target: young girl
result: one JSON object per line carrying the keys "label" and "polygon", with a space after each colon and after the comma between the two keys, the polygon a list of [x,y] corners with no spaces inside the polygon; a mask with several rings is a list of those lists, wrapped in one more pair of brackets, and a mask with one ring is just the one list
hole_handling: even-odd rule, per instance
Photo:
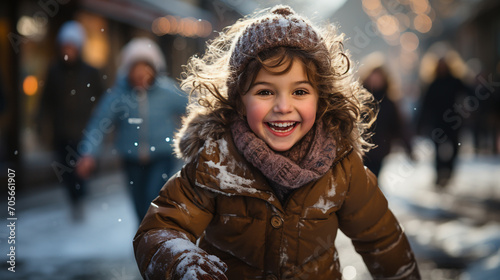
{"label": "young girl", "polygon": [[245,18],[234,24],[209,44],[206,54],[202,58],[192,57],[182,84],[191,93],[192,101],[183,127],[176,140],[178,154],[187,161],[182,171],[170,179],[153,202],[134,239],[134,247],[139,269],[145,279],[341,279],[339,260],[334,243],[338,228],[351,238],[357,251],[363,258],[373,277],[377,279],[420,279],[418,268],[405,234],[390,210],[373,174],[363,166],[362,154],[371,147],[362,136],[373,115],[367,105],[372,96],[352,80],[348,57],[343,53],[341,39],[332,28],[320,30],[285,6],[278,6],[251,17]]}

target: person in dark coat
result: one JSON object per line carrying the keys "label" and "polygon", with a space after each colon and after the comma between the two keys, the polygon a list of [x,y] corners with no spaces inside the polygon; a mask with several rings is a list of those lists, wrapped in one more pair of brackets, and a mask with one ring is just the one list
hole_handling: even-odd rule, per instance
{"label": "person in dark coat", "polygon": [[442,188],[446,186],[452,175],[459,149],[459,133],[463,123],[464,116],[458,111],[462,102],[460,100],[461,96],[466,96],[469,90],[461,80],[453,76],[449,66],[444,58],[438,61],[436,68],[436,75],[434,80],[429,86],[423,98],[421,111],[417,126],[418,132],[431,138],[435,146],[435,157],[436,185]]}
{"label": "person in dark coat", "polygon": [[65,185],[72,203],[74,218],[81,219],[81,202],[85,189],[85,181],[77,175],[74,169],[77,159],[78,144],[83,135],[83,131],[96,101],[104,89],[100,75],[98,70],[83,61],[81,55],[81,50],[86,38],[84,28],[77,21],[69,21],[62,25],[57,36],[58,57],[50,67],[45,81],[41,99],[39,117],[37,121],[48,120],[52,129],[53,146],[57,155],[57,161],[53,162],[52,166],[60,182]]}
{"label": "person in dark coat", "polygon": [[379,110],[377,118],[373,126],[372,132],[373,132],[372,140],[376,147],[368,152],[366,156],[365,164],[374,174],[378,176],[382,167],[383,159],[390,153],[392,145],[397,139],[404,147],[407,154],[412,158],[412,151],[410,129],[396,103],[388,97],[388,93],[390,85],[387,71],[381,66],[373,69],[363,81],[363,86],[372,93],[374,97],[378,102]]}

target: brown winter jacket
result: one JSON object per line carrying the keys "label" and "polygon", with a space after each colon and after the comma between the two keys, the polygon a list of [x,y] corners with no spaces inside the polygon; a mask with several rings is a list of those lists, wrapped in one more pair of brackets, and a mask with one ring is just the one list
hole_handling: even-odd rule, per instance
{"label": "brown winter jacket", "polygon": [[226,274],[229,280],[250,279],[341,279],[339,261],[334,242],[339,228],[352,240],[357,252],[361,254],[374,279],[419,279],[418,268],[406,237],[388,206],[387,202],[377,185],[376,177],[364,167],[360,156],[354,152],[346,151],[340,153],[331,168],[323,177],[294,191],[283,206],[278,200],[263,175],[246,161],[237,151],[229,133],[223,138],[217,141],[208,141],[195,159],[168,181],[152,204],[134,239],[135,256],[140,270],[145,279],[171,279],[171,272],[177,256],[165,251],[161,244],[174,238],[189,238],[207,252],[217,256],[229,266]]}

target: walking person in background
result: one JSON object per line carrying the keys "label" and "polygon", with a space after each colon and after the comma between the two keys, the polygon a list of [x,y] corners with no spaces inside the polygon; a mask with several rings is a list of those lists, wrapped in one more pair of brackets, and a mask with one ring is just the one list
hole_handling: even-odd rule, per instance
{"label": "walking person in background", "polygon": [[[48,120],[53,134],[53,145],[59,162],[72,167],[76,167],[76,160],[73,156],[82,137],[82,133],[89,118],[96,102],[104,90],[99,71],[84,62],[81,55],[86,38],[85,30],[81,24],[75,21],[70,21],[63,24],[59,31],[57,38],[57,59],[50,67],[45,81],[40,103],[37,125],[40,130],[43,126],[41,121]],[[60,180],[65,185],[72,203],[73,216],[75,220],[80,220],[83,214],[82,209],[82,201],[86,188],[84,179],[71,169],[56,172]]]}
{"label": "walking person in background", "polygon": [[383,66],[379,66],[371,70],[364,80],[363,85],[367,90],[371,92],[378,103],[379,109],[377,119],[372,127],[371,131],[373,131],[372,142],[377,146],[366,154],[365,164],[374,174],[378,176],[382,167],[384,158],[391,152],[391,148],[395,141],[399,140],[399,142],[404,148],[408,156],[412,159],[412,148],[409,124],[405,121],[404,117],[397,104],[390,98],[389,93],[391,89],[390,79],[386,70]]}
{"label": "walking person in background", "polygon": [[128,179],[127,181],[133,200],[138,220],[142,220],[151,202],[158,194],[161,187],[180,165],[173,152],[172,143],[174,132],[180,123],[180,117],[185,111],[187,100],[180,92],[175,82],[164,75],[166,67],[164,56],[156,43],[146,38],[135,38],[124,47],[121,53],[121,62],[115,84],[103,97],[92,116],[86,128],[86,134],[82,141],[82,146],[86,149],[79,152],[84,156],[78,161],[77,172],[84,177],[88,177],[96,166],[96,158],[101,150],[103,135],[115,132],[115,146],[121,158]]}
{"label": "walking person in background", "polygon": [[435,147],[435,158],[436,184],[439,188],[443,188],[448,184],[453,172],[458,154],[459,148],[459,133],[462,127],[463,120],[457,115],[452,115],[454,109],[456,104],[462,104],[461,98],[468,95],[470,90],[467,87],[461,80],[453,76],[449,66],[446,60],[443,58],[438,61],[435,71],[435,78],[428,88],[423,98],[417,125],[417,129],[420,134],[431,138]]}
{"label": "walking person in background", "polygon": [[170,179],[153,202],[134,239],[135,256],[144,279],[341,279],[342,275],[335,240],[338,228],[352,239],[357,252],[361,254],[373,279],[420,279],[417,264],[405,234],[389,208],[373,173],[363,166],[362,154],[371,147],[364,134],[374,115],[369,108],[373,97],[352,78],[349,59],[342,49],[342,39],[331,25],[321,30],[286,6],[278,6],[241,20],[226,29],[209,45],[205,54],[190,60],[182,85],[192,96],[188,115],[176,139],[177,153],[188,162],[181,171]]}

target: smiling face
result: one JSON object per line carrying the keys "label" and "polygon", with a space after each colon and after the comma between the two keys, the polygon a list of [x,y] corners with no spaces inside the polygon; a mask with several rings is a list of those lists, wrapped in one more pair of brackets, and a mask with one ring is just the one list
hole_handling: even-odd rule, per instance
{"label": "smiling face", "polygon": [[288,72],[282,73],[290,64],[285,63],[269,71],[264,67],[259,71],[255,79],[248,90],[242,97],[243,103],[248,124],[254,133],[268,144],[271,149],[279,152],[288,150],[304,136],[313,127],[316,117],[318,98],[318,93],[309,80],[307,74],[304,64],[298,59],[294,59]]}

